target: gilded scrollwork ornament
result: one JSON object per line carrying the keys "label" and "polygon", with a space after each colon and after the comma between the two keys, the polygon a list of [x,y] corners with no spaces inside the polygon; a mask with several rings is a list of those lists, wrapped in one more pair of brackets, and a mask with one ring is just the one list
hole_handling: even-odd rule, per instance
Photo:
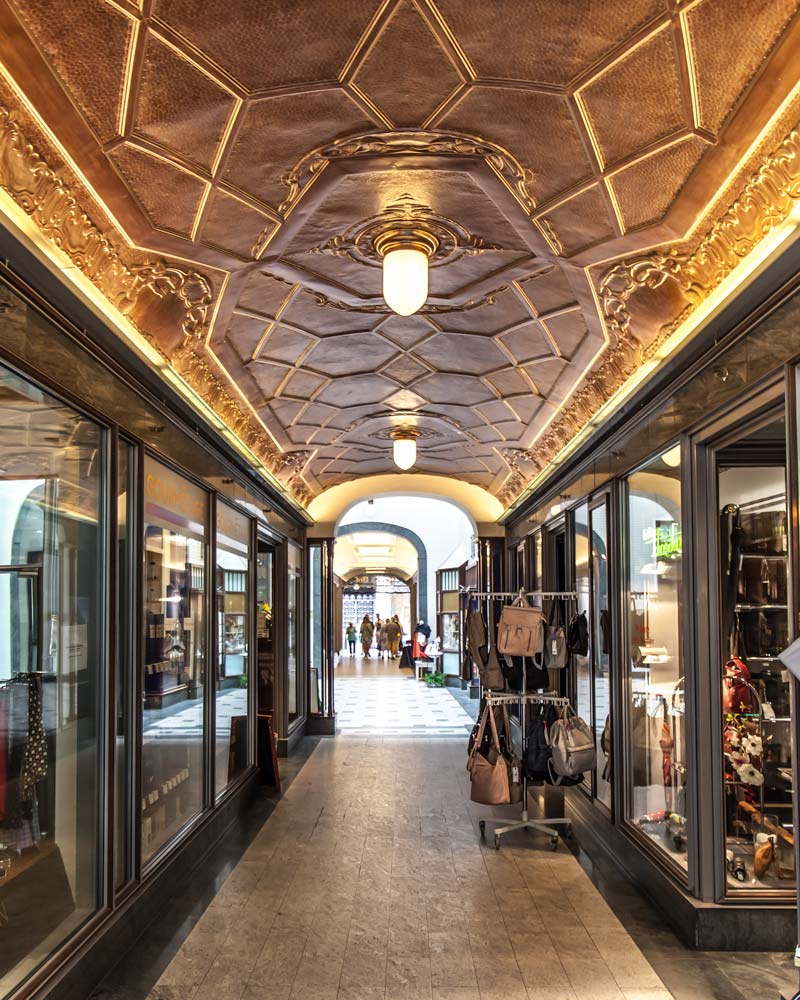
{"label": "gilded scrollwork ornament", "polygon": [[291,211],[308,186],[328,164],[341,159],[368,156],[441,156],[480,159],[502,180],[528,214],[532,214],[537,206],[531,191],[534,176],[531,170],[522,166],[512,154],[495,143],[470,135],[439,130],[399,130],[388,132],[370,132],[338,139],[308,153],[281,179],[288,189],[287,195],[277,210],[284,217]]}

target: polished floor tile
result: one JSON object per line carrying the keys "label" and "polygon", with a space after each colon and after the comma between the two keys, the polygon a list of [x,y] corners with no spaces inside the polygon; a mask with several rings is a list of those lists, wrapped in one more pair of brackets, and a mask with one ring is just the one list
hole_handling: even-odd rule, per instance
{"label": "polished floor tile", "polygon": [[[447,739],[434,723],[428,736],[409,740],[383,733],[322,740],[160,978],[154,996],[168,997],[173,989],[186,1000],[514,1000],[671,1000],[672,995],[570,852],[552,853],[546,838],[522,834],[497,852],[479,839],[478,822],[492,811],[470,802],[464,774],[465,738]],[[374,678],[416,693],[418,682],[404,678]],[[459,711],[463,711],[446,691],[439,691]]]}

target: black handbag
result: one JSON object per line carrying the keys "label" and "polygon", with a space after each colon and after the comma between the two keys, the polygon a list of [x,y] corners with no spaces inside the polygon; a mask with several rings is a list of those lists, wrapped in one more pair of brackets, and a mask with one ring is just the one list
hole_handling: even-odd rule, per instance
{"label": "black handbag", "polygon": [[574,616],[568,628],[566,640],[568,653],[574,655],[583,656],[587,656],[589,651],[589,634],[588,623],[585,611]]}
{"label": "black handbag", "polygon": [[546,782],[549,776],[549,764],[552,754],[548,739],[549,728],[558,719],[558,713],[553,705],[542,705],[538,712],[531,712],[527,720],[527,737],[524,764],[529,782],[540,784]]}

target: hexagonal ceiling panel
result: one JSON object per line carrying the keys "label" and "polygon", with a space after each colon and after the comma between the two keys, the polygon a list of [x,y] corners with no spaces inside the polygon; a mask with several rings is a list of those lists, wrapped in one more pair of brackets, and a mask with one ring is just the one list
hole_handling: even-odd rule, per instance
{"label": "hexagonal ceiling panel", "polygon": [[[587,417],[575,400],[607,396],[619,341],[618,315],[630,326],[631,259],[653,248],[686,247],[719,216],[800,115],[795,85],[800,54],[799,0],[611,0],[603,4],[557,0],[499,0],[491,5],[455,0],[318,0],[314,3],[204,0],[85,0],[9,0],[0,39],[0,109],[12,111],[39,156],[64,177],[92,223],[160,277],[146,303],[129,308],[130,317],[182,375],[232,425],[248,428],[250,444],[301,501],[351,476],[391,471],[391,430],[406,424],[420,432],[418,470],[460,477],[511,501],[524,485],[519,464],[532,463],[568,407],[570,434]],[[389,312],[381,296],[381,267],[370,236],[401,210],[414,219],[435,218],[451,243],[430,269],[429,300],[418,314],[404,319]],[[624,344],[640,358],[671,319],[654,299]],[[622,313],[603,312],[603,281],[621,280]],[[638,282],[637,295],[656,294],[660,280]]]}

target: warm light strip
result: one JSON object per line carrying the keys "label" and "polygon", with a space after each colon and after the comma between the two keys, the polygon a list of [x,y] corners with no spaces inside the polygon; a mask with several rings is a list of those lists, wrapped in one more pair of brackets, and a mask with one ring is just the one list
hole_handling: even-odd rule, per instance
{"label": "warm light strip", "polygon": [[36,224],[5,190],[0,189],[0,209],[4,223],[44,263],[61,275],[81,301],[90,308],[103,322],[128,343],[131,348],[154,368],[227,442],[243,458],[253,467],[272,488],[281,493],[295,509],[305,514],[303,509],[266,465],[238,437],[168,363],[164,358],[128,320],[112,306],[86,275],[73,265],[67,255],[44,236]]}
{"label": "warm light strip", "polygon": [[[676,351],[700,332],[705,325],[726,306],[729,301],[748,284],[774,259],[780,256],[800,235],[800,206],[796,206],[783,223],[773,229],[736,268],[725,280],[721,282],[675,331],[653,357],[649,359],[602,405],[598,411],[527,487],[503,516],[503,520],[542,484],[579,446],[590,435],[610,416]],[[569,409],[568,399],[561,409]]]}

